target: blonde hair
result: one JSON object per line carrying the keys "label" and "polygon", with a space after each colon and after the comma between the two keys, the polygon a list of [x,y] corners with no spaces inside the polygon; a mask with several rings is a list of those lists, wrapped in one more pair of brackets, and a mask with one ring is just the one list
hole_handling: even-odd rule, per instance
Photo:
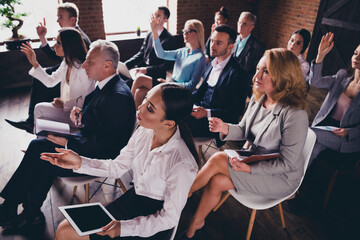
{"label": "blonde hair", "polygon": [[[269,75],[274,86],[274,92],[271,97],[273,100],[278,102],[286,106],[290,106],[295,107],[301,109],[307,109],[306,94],[306,87],[302,72],[301,67],[299,60],[294,53],[286,49],[282,48],[276,48],[265,51],[264,55],[267,68]],[[259,101],[260,99],[265,93],[256,91],[253,87],[253,93],[255,97],[255,100]],[[254,83],[256,74],[253,78]]]}
{"label": "blonde hair", "polygon": [[185,26],[187,25],[191,25],[197,33],[199,44],[203,52],[204,50],[205,41],[204,32],[204,28],[202,22],[196,19],[191,19],[186,21]]}

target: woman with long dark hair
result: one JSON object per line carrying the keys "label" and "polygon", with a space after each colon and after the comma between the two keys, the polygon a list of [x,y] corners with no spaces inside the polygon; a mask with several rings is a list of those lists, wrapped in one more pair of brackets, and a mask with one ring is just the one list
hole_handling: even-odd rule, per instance
{"label": "woman with long dark hair", "polygon": [[73,106],[82,106],[83,101],[88,94],[93,91],[96,83],[94,80],[89,80],[84,69],[80,67],[85,60],[87,52],[87,49],[79,31],[74,28],[63,28],[59,31],[54,48],[57,56],[64,57],[58,69],[50,75],[46,73],[45,69],[41,67],[37,61],[35,52],[31,47],[29,43],[25,44],[21,47],[21,51],[25,53],[30,63],[34,67],[30,70],[29,74],[42,82],[47,87],[53,87],[61,82],[59,98],[54,98],[53,102],[49,103],[40,103],[35,106],[34,113],[34,120],[41,118],[46,119],[69,123],[72,124],[69,117]]}
{"label": "woman with long dark hair", "polygon": [[43,153],[41,158],[63,168],[74,169],[75,172],[98,176],[117,178],[129,170],[133,172],[134,187],[106,207],[116,220],[103,227],[103,232],[80,238],[67,221],[63,221],[57,230],[56,239],[108,239],[112,238],[121,239],[128,236],[134,236],[130,239],[146,238],[157,239],[168,239],[172,232],[172,228],[177,224],[187,199],[188,192],[196,176],[198,168],[198,158],[191,135],[183,121],[191,114],[193,104],[191,93],[188,89],[175,84],[165,83],[157,86],[150,90],[145,99],[138,109],[137,116],[139,127],[130,139],[127,145],[121,151],[119,156],[112,161],[90,159],[80,156],[71,150],[57,149],[58,154],[48,153]]}

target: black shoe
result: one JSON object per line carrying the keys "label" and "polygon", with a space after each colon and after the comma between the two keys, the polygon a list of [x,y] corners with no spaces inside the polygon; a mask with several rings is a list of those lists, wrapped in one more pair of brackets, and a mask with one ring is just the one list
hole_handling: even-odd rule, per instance
{"label": "black shoe", "polygon": [[5,235],[12,235],[16,234],[29,235],[37,234],[42,231],[44,230],[45,222],[45,218],[42,212],[41,212],[36,216],[32,218],[29,218],[24,211],[19,215],[4,228],[3,229],[2,234]]}
{"label": "black shoe", "polygon": [[30,123],[26,121],[22,121],[16,122],[6,119],[4,120],[7,122],[11,125],[15,127],[20,129],[25,130],[29,133],[33,134],[33,124],[30,124]]}
{"label": "black shoe", "polygon": [[6,227],[4,226],[6,226],[15,219],[17,215],[16,216],[16,211],[12,211],[9,209],[5,208],[3,204],[0,204],[0,226]]}

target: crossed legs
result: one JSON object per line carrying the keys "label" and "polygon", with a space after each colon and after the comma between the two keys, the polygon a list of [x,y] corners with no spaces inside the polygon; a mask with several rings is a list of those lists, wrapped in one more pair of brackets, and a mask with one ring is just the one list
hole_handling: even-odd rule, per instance
{"label": "crossed legs", "polygon": [[210,212],[219,202],[223,192],[234,188],[233,184],[230,177],[227,164],[227,156],[224,152],[220,152],[213,155],[199,172],[190,190],[189,197],[194,192],[205,186],[205,188],[198,207],[194,215],[189,227],[186,235],[190,238],[193,237],[196,231],[204,226],[206,216],[210,213]]}
{"label": "crossed legs", "polygon": [[145,75],[141,75],[135,79],[131,88],[131,93],[133,94],[136,108],[138,108],[138,106],[140,106],[147,93],[153,86],[153,81],[151,77]]}

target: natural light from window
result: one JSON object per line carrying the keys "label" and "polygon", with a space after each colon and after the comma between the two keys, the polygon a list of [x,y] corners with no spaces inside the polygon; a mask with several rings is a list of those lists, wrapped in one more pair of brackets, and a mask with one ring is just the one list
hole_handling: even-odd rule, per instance
{"label": "natural light from window", "polygon": [[166,0],[106,0],[102,0],[103,6],[103,10],[105,30],[106,34],[113,33],[128,32],[132,32],[136,31],[139,26],[141,31],[150,29],[149,20],[150,14],[156,10],[158,6],[166,6],[167,2]]}
{"label": "natural light from window", "polygon": [[[57,22],[57,0],[21,0],[22,5],[16,5],[15,8],[16,12],[26,13],[29,14],[25,17],[22,17],[24,23],[22,27],[19,31],[19,34],[25,35],[27,38],[34,39],[38,39],[38,36],[36,32],[36,27],[38,23],[43,21],[43,18],[46,18],[47,32],[48,30],[46,37],[56,37],[57,33],[60,28]],[[1,27],[0,30],[0,42],[4,41],[12,36],[11,30],[7,28]],[[4,17],[0,17],[0,25],[7,19]]]}

